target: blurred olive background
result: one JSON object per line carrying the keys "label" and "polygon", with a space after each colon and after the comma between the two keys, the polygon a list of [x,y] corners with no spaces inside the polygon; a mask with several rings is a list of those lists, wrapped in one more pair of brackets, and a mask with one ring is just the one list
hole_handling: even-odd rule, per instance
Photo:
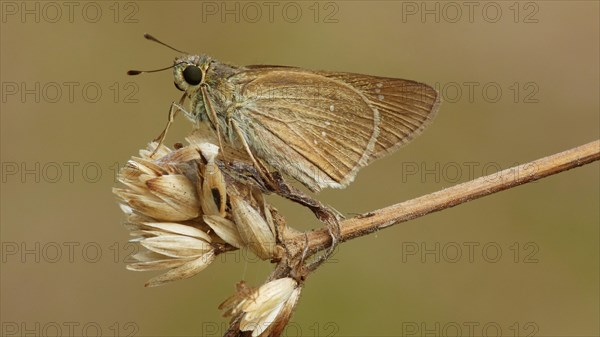
{"label": "blurred olive background", "polygon": [[[216,307],[242,278],[256,286],[268,276],[270,265],[245,254],[229,254],[195,277],[153,289],[143,288],[144,281],[158,273],[137,273],[124,270],[134,247],[127,244],[128,233],[121,225],[124,218],[112,194],[116,170],[163,129],[170,103],[180,97],[169,71],[135,77],[125,76],[128,69],[156,69],[170,65],[177,53],[141,38],[145,31],[189,53],[204,53],[233,64],[276,64],[413,79],[437,86],[445,99],[436,121],[410,145],[362,170],[349,189],[322,191],[317,198],[350,216],[396,203],[592,141],[599,137],[599,3],[594,1],[487,2],[402,2],[398,1],[264,2],[139,1],[135,2],[3,2],[2,7],[1,48],[1,158],[2,166],[1,203],[1,318],[3,335],[41,334],[104,335],[168,336],[219,335],[228,324]],[[419,336],[423,335],[594,336],[599,335],[599,167],[596,163],[446,210],[341,245],[332,260],[308,278],[299,305],[285,336]],[[320,226],[310,212],[274,196],[270,199],[294,227],[306,230]],[[166,143],[182,141],[192,125],[179,116]]]}

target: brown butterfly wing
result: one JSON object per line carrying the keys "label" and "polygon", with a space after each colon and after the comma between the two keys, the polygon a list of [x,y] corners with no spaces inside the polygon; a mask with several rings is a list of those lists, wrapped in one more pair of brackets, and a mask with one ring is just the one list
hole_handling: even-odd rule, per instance
{"label": "brown butterfly wing", "polygon": [[378,111],[380,116],[379,133],[374,150],[368,161],[369,162],[382,157],[396,150],[403,145],[409,142],[422,132],[424,128],[430,124],[437,113],[440,103],[440,97],[436,90],[425,84],[409,80],[371,76],[351,73],[318,72],[323,75],[351,85],[361,92]]}
{"label": "brown butterfly wing", "polygon": [[430,122],[439,102],[437,93],[429,86],[411,81],[347,73],[319,72],[287,67],[251,66],[229,80],[240,86],[240,95],[243,99],[237,105],[237,111],[231,114],[233,119],[240,128],[254,154],[279,170],[297,179],[313,190],[329,187],[342,188],[351,182],[360,168],[394,150],[414,137]]}

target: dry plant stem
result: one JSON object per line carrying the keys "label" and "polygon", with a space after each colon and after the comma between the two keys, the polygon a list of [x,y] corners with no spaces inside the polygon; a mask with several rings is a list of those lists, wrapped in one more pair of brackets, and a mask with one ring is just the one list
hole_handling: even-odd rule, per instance
{"label": "dry plant stem", "polygon": [[[355,217],[341,222],[341,241],[346,241],[369,234],[384,228],[464,203],[488,195],[590,163],[600,159],[600,139],[575,148],[486,176],[439,191]],[[326,249],[331,243],[331,238],[326,228],[308,232],[309,249],[312,253]],[[303,234],[292,238],[286,243],[295,250],[304,249],[305,238]]]}

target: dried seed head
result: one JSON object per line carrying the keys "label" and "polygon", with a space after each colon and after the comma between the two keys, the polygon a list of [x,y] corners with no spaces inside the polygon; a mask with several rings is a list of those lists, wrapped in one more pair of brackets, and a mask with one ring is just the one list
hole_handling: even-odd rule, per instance
{"label": "dried seed head", "polygon": [[223,317],[234,317],[241,313],[241,308],[245,301],[249,299],[251,300],[255,299],[257,288],[251,287],[247,285],[245,281],[242,280],[236,284],[236,293],[227,299],[219,305],[218,309],[223,311]]}
{"label": "dried seed head", "polygon": [[139,231],[144,236],[133,239],[132,241],[140,243],[146,250],[132,256],[139,262],[132,263],[127,266],[128,270],[141,271],[172,269],[166,273],[148,281],[145,286],[157,286],[172,281],[188,278],[198,273],[208,266],[214,259],[214,250],[211,244],[211,238],[207,233],[197,228],[177,223],[159,223],[148,222],[137,224]]}
{"label": "dried seed head", "polygon": [[195,187],[189,179],[183,175],[166,175],[146,181],[146,185],[150,191],[179,213],[181,214],[181,218],[174,220],[186,220],[198,217],[200,213],[199,200],[197,196]]}
{"label": "dried seed head", "polygon": [[190,141],[191,144],[173,151],[162,145],[156,153],[161,157],[149,158],[153,149],[140,151],[140,157],[133,157],[119,173],[118,178],[125,187],[112,189],[119,198],[121,208],[127,216],[126,226],[134,237],[131,241],[139,244],[145,249],[133,257],[138,261],[127,265],[128,269],[138,271],[169,269],[166,273],[150,280],[146,285],[153,286],[180,279],[191,277],[208,266],[226,244],[238,248],[248,247],[263,259],[272,259],[281,253],[275,245],[275,230],[270,212],[258,189],[247,186],[227,176],[231,189],[226,188],[226,180],[215,160],[220,148],[205,141],[195,142]]}
{"label": "dried seed head", "polygon": [[206,224],[222,239],[227,243],[237,248],[241,248],[245,246],[244,242],[242,239],[235,223],[225,218],[218,215],[204,215],[203,219]]}
{"label": "dried seed head", "polygon": [[[191,277],[205,268],[214,260],[215,252],[211,243],[213,238],[207,233],[208,226],[189,220],[198,218],[202,213],[195,182],[190,179],[186,171],[196,166],[195,161],[201,158],[199,153],[191,147],[185,147],[174,152],[161,145],[157,152],[160,158],[153,161],[149,156],[153,150],[140,150],[141,157],[133,157],[119,173],[118,179],[126,187],[112,189],[121,201],[121,208],[127,216],[126,226],[134,237],[131,241],[138,243],[145,249],[133,256],[137,261],[126,266],[130,270],[141,271],[170,269],[167,273],[151,279],[145,286],[157,286],[167,282]],[[184,220],[187,223],[177,223]],[[156,146],[151,144],[149,148]]]}
{"label": "dried seed head", "polygon": [[213,215],[219,215],[224,218],[226,214],[225,211],[227,200],[225,180],[221,171],[215,161],[219,149],[216,145],[208,143],[202,143],[197,146],[208,163],[201,168],[201,178],[202,183],[200,188],[202,192],[201,203],[204,214]]}
{"label": "dried seed head", "polygon": [[224,315],[234,317],[239,314],[242,315],[239,326],[240,331],[251,331],[253,337],[262,336],[279,335],[287,323],[299,298],[301,288],[297,282],[291,278],[287,277],[274,280],[267,283],[256,289],[248,288],[244,283],[241,288],[238,284],[238,292],[220,305],[220,309],[225,310]]}
{"label": "dried seed head", "polygon": [[230,194],[230,198],[232,209],[232,215],[240,235],[245,245],[251,249],[257,256],[264,260],[277,258],[276,242],[275,235],[272,228],[261,214],[244,199],[234,194]]}
{"label": "dried seed head", "polygon": [[142,158],[133,157],[119,173],[118,178],[127,188],[114,188],[113,192],[135,212],[145,215],[158,220],[173,221],[181,221],[193,219],[200,215],[200,205],[194,184],[174,166],[166,165],[160,165]]}

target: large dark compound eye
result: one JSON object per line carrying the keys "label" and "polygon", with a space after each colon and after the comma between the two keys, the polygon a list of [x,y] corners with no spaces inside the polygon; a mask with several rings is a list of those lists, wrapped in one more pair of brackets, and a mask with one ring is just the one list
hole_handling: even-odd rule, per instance
{"label": "large dark compound eye", "polygon": [[189,65],[184,69],[183,73],[183,77],[186,82],[191,85],[198,85],[202,80],[202,72],[199,67],[198,67],[194,65]]}

